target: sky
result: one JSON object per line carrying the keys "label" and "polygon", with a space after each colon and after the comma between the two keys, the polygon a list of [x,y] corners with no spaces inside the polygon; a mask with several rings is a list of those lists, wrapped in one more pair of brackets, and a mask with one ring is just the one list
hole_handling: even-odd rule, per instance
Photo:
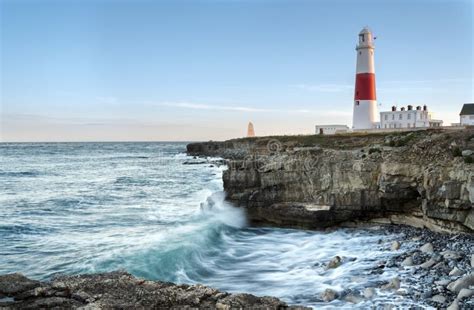
{"label": "sky", "polygon": [[66,0],[49,1],[33,0],[0,0],[0,141],[189,141],[220,140],[245,136],[249,120],[253,122],[257,135],[294,134],[312,134],[316,124],[347,124],[351,127],[358,32],[368,25],[376,36],[375,61],[377,96],[380,110],[389,110],[391,106],[427,105],[437,119],[443,119],[446,125],[458,121],[462,103],[474,102],[473,0],[389,0],[385,1],[223,0],[118,1]]}

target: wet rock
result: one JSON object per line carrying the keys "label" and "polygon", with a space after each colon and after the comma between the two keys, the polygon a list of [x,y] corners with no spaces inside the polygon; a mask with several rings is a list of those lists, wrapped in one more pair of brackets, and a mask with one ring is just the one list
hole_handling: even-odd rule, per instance
{"label": "wet rock", "polygon": [[401,265],[403,266],[407,266],[405,267],[413,266],[414,264],[413,259],[414,258],[410,256],[406,258],[402,261]]}
{"label": "wet rock", "polygon": [[469,273],[471,274],[467,274],[455,281],[450,283],[447,288],[451,291],[457,293],[459,293],[461,289],[465,288],[469,288],[470,286],[474,285],[474,273]]}
{"label": "wet rock", "polygon": [[421,293],[421,298],[426,299],[431,298],[433,295],[433,293],[431,289],[429,289]]}
{"label": "wet rock", "polygon": [[468,297],[474,296],[474,289],[462,288],[459,292],[457,296],[457,299],[462,300],[460,299],[466,298],[470,298]]}
{"label": "wet rock", "polygon": [[463,257],[462,256],[459,252],[457,252],[449,250],[446,251],[444,251],[440,254],[442,255],[444,259],[453,260],[457,260]]}
{"label": "wet rock", "polygon": [[432,259],[427,260],[427,261],[420,265],[421,268],[426,269],[430,268],[436,264],[436,261],[435,260],[431,258]]}
{"label": "wet rock", "polygon": [[321,295],[321,299],[326,302],[329,302],[335,300],[337,298],[338,294],[335,290],[330,289],[326,289]]}
{"label": "wet rock", "polygon": [[461,276],[464,272],[458,268],[456,267],[455,267],[449,272],[449,276]]}
{"label": "wet rock", "polygon": [[342,261],[341,257],[337,256],[330,260],[326,267],[328,269],[332,269],[336,268],[340,266]]}
{"label": "wet rock", "polygon": [[382,286],[382,289],[387,290],[398,290],[400,287],[400,279],[397,277],[395,277],[388,283]]}
{"label": "wet rock", "polygon": [[368,299],[370,299],[374,297],[376,293],[375,289],[373,288],[366,288],[363,292],[363,296]]}
{"label": "wet rock", "polygon": [[400,249],[401,244],[400,243],[399,241],[393,241],[391,245],[391,249],[392,251],[396,251],[396,250]]}
{"label": "wet rock", "polygon": [[[285,303],[274,297],[259,297],[249,294],[229,294],[201,285],[177,285],[169,283],[139,279],[125,272],[113,272],[99,274],[72,276],[60,276],[52,282],[41,282],[33,281],[19,274],[0,276],[0,293],[4,296],[8,295],[16,299],[12,301],[6,301],[7,309],[43,308],[74,309],[78,308],[89,309],[147,309],[151,308],[166,309],[172,308],[179,309],[199,308],[212,309],[242,309],[246,308],[265,309],[279,309],[287,307]],[[0,308],[6,305],[2,300]]]}
{"label": "wet rock", "polygon": [[446,297],[440,294],[436,295],[431,298],[432,301],[443,304],[444,303],[446,302]]}
{"label": "wet rock", "polygon": [[7,296],[11,296],[33,289],[41,285],[39,281],[30,280],[21,274],[17,273],[12,274],[0,275],[0,297]]}
{"label": "wet rock", "polygon": [[426,253],[432,253],[434,252],[433,245],[431,243],[428,243],[424,244],[421,248],[420,246],[420,251]]}
{"label": "wet rock", "polygon": [[471,254],[471,261],[470,259],[471,268],[474,268],[474,254]]}
{"label": "wet rock", "polygon": [[470,150],[463,150],[461,154],[462,154],[463,157],[467,157],[473,155],[474,151]]}
{"label": "wet rock", "polygon": [[348,302],[355,304],[357,304],[364,301],[363,297],[357,294],[352,293],[347,295],[344,298],[345,301]]}
{"label": "wet rock", "polygon": [[448,279],[443,279],[445,280],[441,280],[435,281],[435,284],[441,286],[446,286],[452,281]]}
{"label": "wet rock", "polygon": [[451,304],[451,305],[448,306],[446,310],[459,310],[459,306],[458,301],[456,298]]}

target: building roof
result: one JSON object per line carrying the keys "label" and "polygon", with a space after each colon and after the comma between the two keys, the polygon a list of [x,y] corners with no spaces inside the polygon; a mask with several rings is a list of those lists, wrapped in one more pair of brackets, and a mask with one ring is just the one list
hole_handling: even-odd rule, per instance
{"label": "building roof", "polygon": [[359,34],[371,33],[369,32],[371,32],[369,28],[367,26],[365,27],[361,30]]}
{"label": "building roof", "polygon": [[467,103],[465,104],[464,104],[462,109],[460,113],[460,115],[474,115],[474,103]]}

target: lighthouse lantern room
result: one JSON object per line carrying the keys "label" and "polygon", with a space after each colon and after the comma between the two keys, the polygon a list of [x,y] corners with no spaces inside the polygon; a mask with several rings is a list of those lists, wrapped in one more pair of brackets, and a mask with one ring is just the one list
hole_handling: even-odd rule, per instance
{"label": "lighthouse lantern room", "polygon": [[356,75],[354,101],[353,118],[353,129],[358,130],[377,128],[377,108],[375,82],[374,57],[374,46],[372,34],[368,27],[364,27],[359,34],[359,44],[356,46],[357,56]]}

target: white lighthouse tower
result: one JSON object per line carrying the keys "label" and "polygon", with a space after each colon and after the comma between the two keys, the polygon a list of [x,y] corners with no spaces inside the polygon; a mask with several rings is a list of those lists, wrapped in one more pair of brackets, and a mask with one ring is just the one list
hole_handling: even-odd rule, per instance
{"label": "white lighthouse tower", "polygon": [[359,44],[356,46],[357,56],[356,75],[354,101],[353,116],[353,129],[357,130],[370,129],[375,128],[377,123],[377,108],[375,82],[374,57],[374,47],[372,34],[368,27],[364,27],[359,34]]}

